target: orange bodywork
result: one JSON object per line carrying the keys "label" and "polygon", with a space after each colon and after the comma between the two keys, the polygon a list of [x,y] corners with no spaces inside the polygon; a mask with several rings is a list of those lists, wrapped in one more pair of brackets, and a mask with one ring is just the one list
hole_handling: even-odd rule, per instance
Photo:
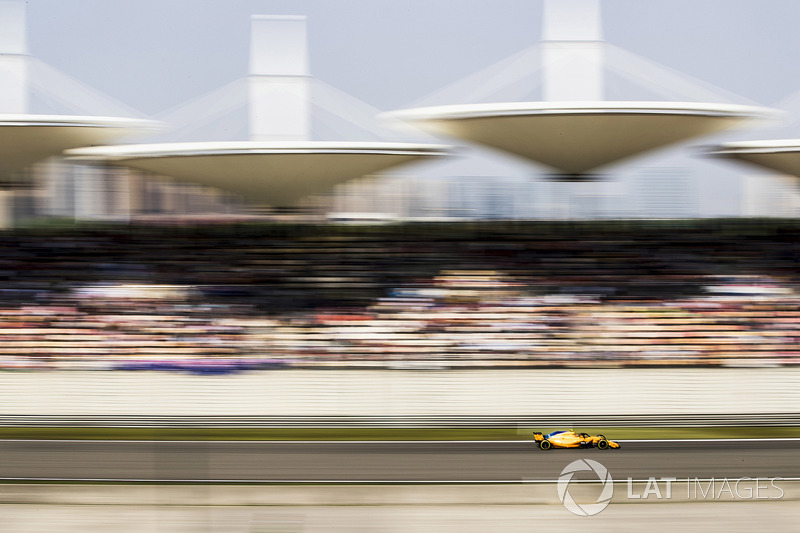
{"label": "orange bodywork", "polygon": [[545,450],[553,448],[597,448],[603,450],[620,448],[620,444],[614,441],[608,439],[603,435],[590,435],[586,433],[577,433],[571,430],[566,431],[556,431],[548,434],[538,433],[534,433],[534,439],[539,445],[540,449]]}

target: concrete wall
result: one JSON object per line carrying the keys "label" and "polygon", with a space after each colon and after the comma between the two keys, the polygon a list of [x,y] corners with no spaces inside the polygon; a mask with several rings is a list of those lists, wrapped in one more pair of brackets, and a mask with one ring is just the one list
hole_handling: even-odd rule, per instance
{"label": "concrete wall", "polygon": [[0,415],[149,416],[187,416],[396,417],[604,415],[671,414],[800,413],[800,368],[719,369],[625,369],[418,371],[380,370],[287,370],[255,372],[222,376],[204,376],[151,372],[0,372]]}

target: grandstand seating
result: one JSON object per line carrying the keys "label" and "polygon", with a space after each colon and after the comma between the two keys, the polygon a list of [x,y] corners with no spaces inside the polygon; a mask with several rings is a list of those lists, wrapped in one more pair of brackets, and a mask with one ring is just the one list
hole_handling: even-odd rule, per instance
{"label": "grandstand seating", "polygon": [[198,227],[125,226],[7,232],[0,237],[5,252],[0,261],[0,368],[231,370],[281,367],[458,367],[704,365],[787,365],[800,363],[800,269],[800,222],[788,220],[708,220],[704,221],[590,222],[512,222],[404,224],[374,226],[245,224]]}

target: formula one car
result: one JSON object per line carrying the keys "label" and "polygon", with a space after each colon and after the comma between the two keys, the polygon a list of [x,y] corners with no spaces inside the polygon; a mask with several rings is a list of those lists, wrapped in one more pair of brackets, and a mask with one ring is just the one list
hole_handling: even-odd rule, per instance
{"label": "formula one car", "polygon": [[614,441],[608,439],[603,435],[592,436],[586,433],[576,433],[572,430],[566,431],[556,431],[546,434],[535,432],[533,435],[541,450],[548,450],[552,448],[597,448],[601,450],[614,449],[620,448],[620,444]]}

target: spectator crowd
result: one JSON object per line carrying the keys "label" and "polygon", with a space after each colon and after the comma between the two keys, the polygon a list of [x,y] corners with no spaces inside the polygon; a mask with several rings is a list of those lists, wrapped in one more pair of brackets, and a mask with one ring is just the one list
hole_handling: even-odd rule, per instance
{"label": "spectator crowd", "polygon": [[168,369],[207,373],[287,367],[437,368],[676,365],[757,366],[790,365],[800,363],[800,221],[733,220],[621,222],[504,222],[364,225],[307,225],[249,224],[179,227],[129,226],[8,231],[0,235],[4,252],[0,259],[0,369]]}

